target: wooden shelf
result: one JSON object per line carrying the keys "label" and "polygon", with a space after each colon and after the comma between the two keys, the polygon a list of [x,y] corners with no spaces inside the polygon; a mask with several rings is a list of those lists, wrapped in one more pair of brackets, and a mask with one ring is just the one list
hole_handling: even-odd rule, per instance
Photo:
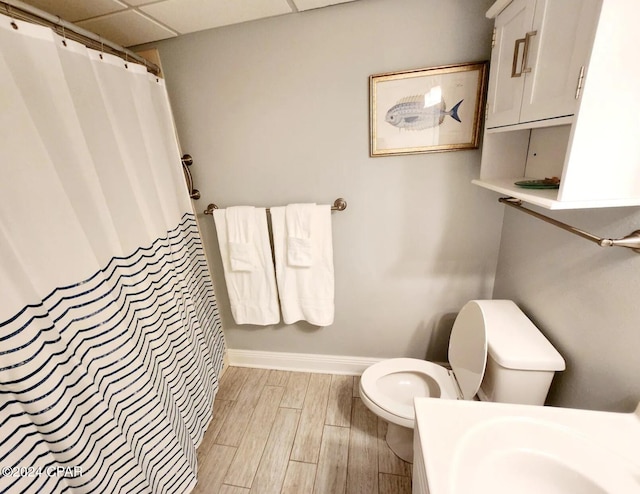
{"label": "wooden shelf", "polygon": [[525,129],[530,129],[565,125],[569,125],[573,123],[574,119],[574,115],[566,115],[568,116],[563,116],[528,122],[503,126],[493,127],[487,127],[484,133],[489,134],[501,132],[515,131]]}
{"label": "wooden shelf", "polygon": [[533,178],[525,177],[512,177],[487,180],[475,179],[472,183],[507,196],[516,198],[530,204],[553,210],[597,208],[614,207],[640,206],[640,198],[634,198],[603,200],[575,201],[558,201],[558,189],[527,189],[514,185],[514,181],[529,180]]}

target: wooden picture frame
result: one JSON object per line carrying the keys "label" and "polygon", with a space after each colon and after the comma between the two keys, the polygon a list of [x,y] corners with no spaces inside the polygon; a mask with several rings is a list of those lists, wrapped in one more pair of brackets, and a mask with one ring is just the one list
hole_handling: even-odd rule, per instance
{"label": "wooden picture frame", "polygon": [[478,148],[486,88],[488,62],[475,62],[373,75],[369,77],[370,87],[370,153],[371,157],[451,151]]}

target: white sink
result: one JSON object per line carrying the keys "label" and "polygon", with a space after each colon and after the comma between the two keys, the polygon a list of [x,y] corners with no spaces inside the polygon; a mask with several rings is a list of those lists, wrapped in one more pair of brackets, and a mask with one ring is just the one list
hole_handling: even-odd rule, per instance
{"label": "white sink", "polygon": [[[415,402],[416,416],[414,479],[414,494],[600,494],[640,494],[640,404],[635,413],[612,413],[560,408],[494,403],[417,398]],[[425,479],[429,489],[422,485]]]}

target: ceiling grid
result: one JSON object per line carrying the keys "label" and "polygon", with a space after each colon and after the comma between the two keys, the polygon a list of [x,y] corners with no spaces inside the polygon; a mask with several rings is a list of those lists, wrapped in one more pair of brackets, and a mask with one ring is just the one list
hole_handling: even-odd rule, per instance
{"label": "ceiling grid", "polygon": [[353,0],[166,0],[153,1],[145,0],[55,0],[26,0],[25,3],[52,14],[123,46],[128,47],[175,37],[180,35],[258,19],[310,10]]}

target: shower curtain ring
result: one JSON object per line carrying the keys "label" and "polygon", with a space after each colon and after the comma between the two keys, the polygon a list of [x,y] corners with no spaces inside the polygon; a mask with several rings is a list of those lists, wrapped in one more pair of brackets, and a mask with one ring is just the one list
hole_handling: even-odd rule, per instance
{"label": "shower curtain ring", "polygon": [[[63,38],[62,43],[66,48],[67,44],[66,39],[66,35],[65,28],[63,24],[61,24],[62,30],[62,36]],[[58,15],[59,22],[59,24],[61,20],[59,16]]]}
{"label": "shower curtain ring", "polygon": [[11,19],[10,25],[14,28],[12,29],[18,30],[19,28],[18,24],[16,22],[10,5],[6,3],[6,7],[7,13],[10,17]]}

